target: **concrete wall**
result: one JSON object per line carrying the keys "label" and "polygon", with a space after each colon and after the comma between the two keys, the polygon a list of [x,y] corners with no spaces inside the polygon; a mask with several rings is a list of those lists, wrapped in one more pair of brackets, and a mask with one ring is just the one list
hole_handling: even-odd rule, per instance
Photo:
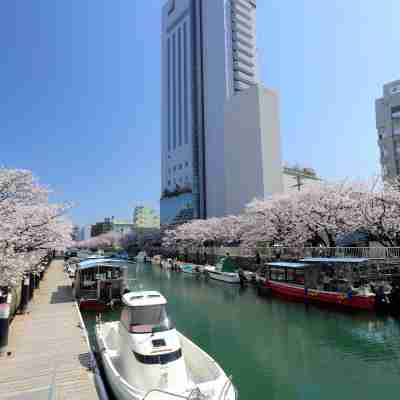
{"label": "concrete wall", "polygon": [[239,214],[245,206],[255,198],[264,198],[270,194],[283,192],[282,170],[277,96],[272,92],[258,85],[240,93],[233,97],[225,106],[224,153],[225,163],[224,187],[225,205],[225,214]]}

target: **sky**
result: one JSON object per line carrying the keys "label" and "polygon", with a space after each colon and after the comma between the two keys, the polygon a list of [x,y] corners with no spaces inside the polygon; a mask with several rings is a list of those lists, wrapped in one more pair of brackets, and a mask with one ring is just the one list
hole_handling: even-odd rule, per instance
{"label": "sky", "polygon": [[[0,6],[0,166],[31,169],[41,182],[53,189],[52,200],[73,202],[72,219],[77,224],[87,224],[102,220],[107,216],[130,219],[135,205],[142,204],[158,208],[160,192],[160,24],[162,0],[2,0]],[[324,179],[365,179],[380,172],[375,120],[374,100],[382,94],[382,84],[400,78],[399,26],[400,2],[396,0],[257,0],[257,43],[262,83],[279,93],[283,161],[314,168]]]}

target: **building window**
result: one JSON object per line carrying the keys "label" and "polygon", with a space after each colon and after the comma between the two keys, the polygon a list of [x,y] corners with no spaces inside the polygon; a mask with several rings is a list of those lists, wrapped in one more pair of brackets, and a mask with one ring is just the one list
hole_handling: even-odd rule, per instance
{"label": "building window", "polygon": [[173,169],[174,172],[176,172],[176,166],[174,166]]}
{"label": "building window", "polygon": [[168,180],[168,186],[172,185],[171,184],[171,180]]}
{"label": "building window", "polygon": [[179,170],[182,170],[182,166],[183,168],[182,164],[179,164]]}
{"label": "building window", "polygon": [[189,165],[188,161],[185,161],[185,167],[188,167]]}

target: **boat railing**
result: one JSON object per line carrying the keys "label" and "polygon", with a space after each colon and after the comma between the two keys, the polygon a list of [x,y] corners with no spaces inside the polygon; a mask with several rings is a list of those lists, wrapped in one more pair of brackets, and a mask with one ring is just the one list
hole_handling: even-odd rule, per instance
{"label": "boat railing", "polygon": [[187,397],[169,392],[159,389],[153,389],[146,393],[146,394],[143,400],[149,399],[151,400],[151,398],[152,394],[159,393],[167,396],[171,398],[189,400],[194,400],[194,398],[188,397]]}
{"label": "boat railing", "polygon": [[228,389],[232,386],[233,386],[232,380],[232,376],[229,376],[222,389],[219,396],[218,400],[222,400],[226,398],[226,394],[228,393]]}

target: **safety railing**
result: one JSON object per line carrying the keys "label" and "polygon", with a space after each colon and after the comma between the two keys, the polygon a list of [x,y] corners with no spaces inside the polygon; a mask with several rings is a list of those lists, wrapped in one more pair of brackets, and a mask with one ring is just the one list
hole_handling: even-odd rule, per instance
{"label": "safety railing", "polygon": [[400,247],[285,247],[281,246],[265,247],[261,247],[251,250],[240,247],[193,247],[178,248],[178,253],[182,255],[186,255],[203,257],[204,255],[211,256],[225,256],[228,252],[231,257],[243,257],[245,258],[254,257],[257,251],[262,258],[274,258],[278,257],[285,258],[324,257],[360,257],[365,258],[400,259]]}

